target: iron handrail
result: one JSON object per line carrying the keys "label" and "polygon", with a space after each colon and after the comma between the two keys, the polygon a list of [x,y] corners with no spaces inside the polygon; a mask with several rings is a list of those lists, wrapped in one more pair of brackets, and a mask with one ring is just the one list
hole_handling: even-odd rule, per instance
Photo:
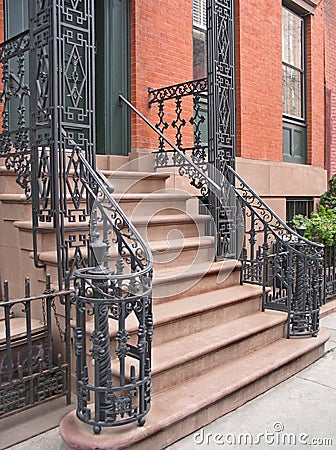
{"label": "iron handrail", "polygon": [[193,80],[183,83],[176,84],[161,88],[156,89],[148,88],[148,92],[153,98],[149,102],[149,106],[155,103],[168,100],[173,99],[177,97],[182,97],[186,96],[193,95],[197,92],[198,93],[206,95],[206,92],[208,88],[208,81],[207,77],[203,77],[195,80]]}
{"label": "iron handrail", "polygon": [[[182,157],[184,161],[188,164],[203,178],[218,192],[221,192],[222,188],[215,182],[197,165],[182,151],[177,147],[157,128],[130,102],[121,94],[119,94],[119,99],[121,100],[131,109],[154,131],[175,151]],[[286,231],[307,244],[314,246],[318,248],[324,248],[323,244],[315,243],[301,236],[294,230],[289,227],[253,190],[238,174],[232,167],[226,164],[223,168],[223,171],[221,175],[227,179],[224,173],[226,169],[244,186],[257,201],[271,214],[278,224],[282,226]],[[232,186],[236,193],[240,196],[239,192]],[[222,184],[223,178],[222,177],[221,184]]]}
{"label": "iron handrail", "polygon": [[[76,147],[78,157],[93,181],[93,186],[99,186],[105,198],[108,202],[118,214],[122,220],[127,226],[131,234],[135,237],[136,241],[140,244],[141,248],[145,255],[146,263],[143,267],[143,271],[147,273],[153,269],[153,257],[151,251],[141,236],[116,201],[111,195],[114,189],[110,182],[106,178],[104,174],[98,169],[93,169],[92,167],[86,159],[80,147]],[[82,181],[86,188],[94,199],[94,200],[98,200],[93,188],[92,190],[89,182],[82,176]],[[101,212],[103,213],[105,218],[114,229],[115,227],[111,219],[102,207]],[[125,275],[113,274],[113,278],[122,279]],[[127,245],[128,250],[132,253],[132,249]],[[139,271],[136,273],[137,277],[140,273]],[[126,278],[131,276],[127,273]],[[142,265],[140,262],[139,260],[139,264]]]}
{"label": "iron handrail", "polygon": [[[243,186],[245,190],[249,192],[249,195],[253,196],[257,201],[259,205],[265,209],[275,221],[278,228],[282,227],[287,233],[296,238],[296,241],[288,240],[289,244],[291,242],[296,243],[300,241],[305,244],[309,245],[318,249],[323,249],[325,245],[318,243],[314,242],[307,239],[288,226],[270,207],[267,203],[262,200],[261,198],[235,170],[230,166],[227,163],[224,167],[223,171],[228,170],[239,183]],[[237,195],[244,201],[244,197],[233,184],[232,186]],[[281,238],[282,236],[274,231],[274,234]],[[261,215],[259,214],[259,218],[262,219]]]}

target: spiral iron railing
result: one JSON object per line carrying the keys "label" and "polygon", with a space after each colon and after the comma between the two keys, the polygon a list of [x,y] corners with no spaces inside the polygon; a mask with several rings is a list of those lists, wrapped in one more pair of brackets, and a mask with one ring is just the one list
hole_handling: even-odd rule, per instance
{"label": "spiral iron railing", "polygon": [[[93,202],[90,225],[91,242],[90,247],[96,261],[96,266],[79,269],[74,273],[76,290],[76,318],[75,341],[77,393],[78,398],[77,417],[84,422],[92,425],[95,433],[99,433],[102,427],[121,425],[136,421],[142,426],[145,422],[145,415],[149,412],[151,393],[151,347],[153,328],[152,303],[152,278],[153,262],[151,252],[111,195],[113,189],[99,170],[94,170],[85,158],[78,146],[73,151],[77,153],[80,166],[80,178]],[[87,349],[87,335],[92,344],[91,348]]]}

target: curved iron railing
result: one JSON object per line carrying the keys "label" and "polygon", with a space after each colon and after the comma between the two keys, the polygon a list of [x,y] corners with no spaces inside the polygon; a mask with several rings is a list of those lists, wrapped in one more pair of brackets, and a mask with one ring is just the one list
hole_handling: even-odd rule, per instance
{"label": "curved iron railing", "polygon": [[[79,148],[74,148],[80,164],[80,177],[87,193],[93,201],[90,224],[91,267],[78,269],[74,274],[76,290],[76,317],[75,342],[77,393],[78,397],[77,417],[84,422],[92,425],[95,433],[99,433],[102,427],[121,425],[136,421],[142,426],[145,422],[145,417],[150,407],[151,377],[151,346],[153,326],[152,307],[152,276],[153,262],[151,252],[111,195],[113,189],[101,172],[92,168]],[[97,264],[92,265],[93,258]],[[92,343],[89,349],[88,340]]]}
{"label": "curved iron railing", "polygon": [[[178,174],[189,176],[192,185],[199,189],[203,196],[214,197],[218,206],[209,209],[214,216],[217,238],[217,257],[231,257],[235,255],[242,261],[241,283],[250,283],[263,286],[262,307],[287,312],[288,316],[287,327],[287,336],[315,336],[319,329],[319,310],[322,303],[322,264],[325,246],[309,241],[288,227],[229,165],[224,165],[221,173],[215,172],[211,166],[207,165],[207,174],[204,170],[204,165],[199,166],[153,125],[123,96],[119,94],[119,98],[150,126],[173,150],[178,157]],[[243,250],[238,255],[240,240],[243,236]],[[239,212],[241,207],[245,230],[242,230],[242,219]]]}
{"label": "curved iron railing", "polygon": [[288,313],[287,336],[315,336],[319,329],[319,310],[322,303],[324,246],[320,244],[309,241],[288,227],[275,213],[230,166],[226,165],[224,169],[224,174],[234,181],[233,188],[243,207],[245,227],[244,234],[244,244],[241,256],[242,265],[241,276],[241,282],[259,285],[263,287],[263,309],[266,308],[285,311]]}

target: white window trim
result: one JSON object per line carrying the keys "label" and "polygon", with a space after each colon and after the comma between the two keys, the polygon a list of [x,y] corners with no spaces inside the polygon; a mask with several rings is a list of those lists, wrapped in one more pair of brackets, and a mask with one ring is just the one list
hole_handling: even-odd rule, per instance
{"label": "white window trim", "polygon": [[200,29],[205,30],[207,29],[206,16],[206,0],[193,0],[193,26]]}

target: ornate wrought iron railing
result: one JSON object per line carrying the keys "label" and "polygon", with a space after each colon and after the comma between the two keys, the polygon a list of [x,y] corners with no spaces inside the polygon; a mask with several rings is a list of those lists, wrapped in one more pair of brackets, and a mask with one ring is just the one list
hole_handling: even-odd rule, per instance
{"label": "ornate wrought iron railing", "polygon": [[30,280],[26,277],[25,284],[25,297],[20,299],[10,299],[9,286],[8,282],[4,281],[4,297],[0,305],[0,418],[42,403],[47,400],[66,395],[68,404],[70,401],[71,390],[70,379],[70,330],[69,321],[71,300],[73,296],[73,290],[68,289],[56,292],[51,289],[50,277],[48,275],[44,294],[36,296],[30,296]]}
{"label": "ornate wrought iron railing", "polygon": [[336,246],[334,245],[332,246],[325,246],[324,265],[324,303],[331,299],[336,297]]}
{"label": "ornate wrought iron railing", "polygon": [[[241,282],[260,285],[263,289],[263,309],[268,308],[288,312],[287,336],[315,336],[319,329],[319,310],[322,303],[322,266],[324,246],[307,240],[289,228],[229,165],[225,164],[221,173],[215,172],[213,167],[209,164],[206,172],[183,152],[178,148],[140,113],[127,99],[120,94],[119,98],[140,117],[170,146],[178,157],[178,174],[188,176],[192,185],[201,190],[203,196],[213,195],[220,209],[221,221],[219,223],[216,208],[209,209],[214,215],[217,238],[217,257],[225,257],[235,255],[242,261]],[[239,253],[240,239],[243,239],[242,251]],[[225,227],[223,232],[222,222]]]}
{"label": "ornate wrought iron railing", "polygon": [[319,329],[319,312],[323,297],[323,268],[324,246],[320,244],[309,241],[288,227],[230,166],[225,166],[224,170],[225,176],[235,180],[233,188],[241,203],[244,213],[245,228],[244,233],[244,244],[241,256],[242,265],[241,276],[241,282],[259,285],[263,287],[263,308],[281,310],[288,313],[287,336],[315,336]]}
{"label": "ornate wrought iron railing", "polygon": [[[72,151],[77,154],[80,167],[80,179],[88,195],[93,199],[90,226],[91,243],[90,247],[96,262],[94,266],[80,269],[74,272],[76,291],[76,318],[75,341],[77,393],[78,398],[77,417],[84,422],[92,425],[95,433],[99,433],[102,427],[121,425],[136,421],[142,426],[145,422],[145,415],[149,412],[151,395],[151,347],[153,327],[152,304],[152,281],[153,259],[150,251],[111,195],[112,187],[99,171],[92,168],[78,146]],[[88,348],[88,338],[93,345]]]}
{"label": "ornate wrought iron railing", "polygon": [[[208,81],[206,77],[201,79],[195,80],[158,89],[149,88],[150,99],[149,106],[157,104],[159,121],[155,125],[157,129],[171,138],[171,140],[178,149],[188,153],[193,161],[199,165],[207,161],[208,144],[207,127],[207,87]],[[170,147],[166,148],[165,140],[159,135],[159,150],[155,154],[155,162],[157,167],[166,167],[177,166],[180,159],[178,154]]]}

